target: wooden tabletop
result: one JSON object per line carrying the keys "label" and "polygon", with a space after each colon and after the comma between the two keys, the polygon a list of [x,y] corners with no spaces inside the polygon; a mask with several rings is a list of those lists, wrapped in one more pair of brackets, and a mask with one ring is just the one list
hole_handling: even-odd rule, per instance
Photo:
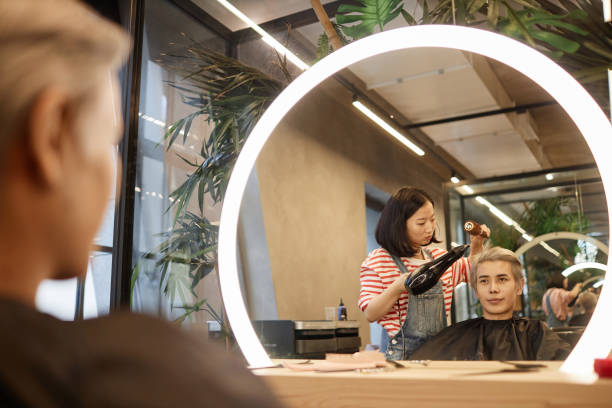
{"label": "wooden tabletop", "polygon": [[532,372],[498,372],[513,366],[499,362],[472,362],[432,361],[427,366],[404,361],[400,363],[407,367],[388,371],[362,373],[358,372],[337,372],[333,373],[297,372],[284,368],[253,369],[254,374],[261,376],[288,407],[417,407],[468,407],[472,408],[507,407],[547,408],[556,407],[572,408],[593,407],[612,407],[612,379],[578,376],[560,372],[561,362],[540,362],[547,366]]}

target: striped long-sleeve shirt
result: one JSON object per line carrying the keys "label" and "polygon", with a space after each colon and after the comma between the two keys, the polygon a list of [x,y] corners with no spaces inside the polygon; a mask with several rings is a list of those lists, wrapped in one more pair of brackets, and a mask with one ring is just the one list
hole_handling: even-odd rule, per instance
{"label": "striped long-sleeve shirt", "polygon": [[[370,301],[390,286],[400,274],[400,270],[395,264],[388,251],[383,248],[378,248],[370,253],[361,266],[360,279],[361,288],[358,307],[364,312]],[[450,321],[450,315],[453,291],[460,282],[467,282],[470,271],[470,264],[468,258],[459,258],[441,277],[444,299],[444,303],[447,321]],[[401,321],[398,320],[397,302],[389,312],[378,321],[391,337],[398,333],[405,320],[409,294],[405,291],[399,296],[400,316]],[[409,257],[401,258],[409,273],[427,261]],[[432,257],[436,259],[448,252],[440,248],[428,247]]]}

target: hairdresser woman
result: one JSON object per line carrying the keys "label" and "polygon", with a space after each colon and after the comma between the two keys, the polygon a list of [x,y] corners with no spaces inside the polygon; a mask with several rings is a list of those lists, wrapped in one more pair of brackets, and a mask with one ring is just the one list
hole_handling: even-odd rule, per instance
{"label": "hairdresser woman", "polygon": [[[381,247],[371,252],[361,266],[360,279],[361,287],[359,305],[369,322],[377,321],[386,331],[390,338],[387,350],[387,358],[397,360],[409,359],[410,354],[422,344],[449,324],[453,288],[461,282],[468,282],[471,259],[459,258],[441,277],[434,287],[421,295],[413,295],[406,291],[404,284],[406,277],[420,266],[445,254],[444,250],[429,245],[433,243],[439,243],[435,236],[436,222],[433,201],[426,191],[412,187],[402,187],[388,201],[383,210],[376,229],[376,240]],[[471,258],[476,257],[482,251],[484,238],[479,236],[471,236]],[[483,224],[482,228],[489,236],[489,229]]]}

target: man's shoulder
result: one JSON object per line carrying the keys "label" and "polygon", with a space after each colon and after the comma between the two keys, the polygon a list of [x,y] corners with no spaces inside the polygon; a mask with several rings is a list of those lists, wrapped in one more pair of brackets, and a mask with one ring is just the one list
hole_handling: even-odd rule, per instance
{"label": "man's shoulder", "polygon": [[[221,346],[207,341],[205,332],[198,330],[189,331],[181,328],[176,324],[159,318],[138,313],[120,312],[111,315],[85,321],[75,324],[76,335],[83,346],[85,353],[94,353],[101,355],[108,353],[120,352],[122,354],[130,354],[132,358],[154,356],[158,359],[163,358],[184,358],[189,355],[196,359],[195,353],[200,354],[205,353],[216,354]],[[163,351],[162,355],[158,354]]]}

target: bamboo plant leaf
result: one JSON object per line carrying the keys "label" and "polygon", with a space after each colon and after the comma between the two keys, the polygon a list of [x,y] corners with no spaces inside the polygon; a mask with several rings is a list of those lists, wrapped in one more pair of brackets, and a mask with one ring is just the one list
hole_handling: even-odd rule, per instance
{"label": "bamboo plant leaf", "polygon": [[500,2],[494,0],[489,3],[487,11],[487,20],[491,27],[497,27],[498,23],[499,15],[499,9]]}
{"label": "bamboo plant leaf", "polygon": [[326,33],[322,33],[319,37],[317,44],[316,55],[315,62],[318,61],[331,53],[332,51],[329,41],[329,39]]}
{"label": "bamboo plant leaf", "polygon": [[534,31],[531,35],[536,39],[545,42],[549,44],[557,49],[567,53],[574,53],[580,48],[580,44],[574,41],[569,40],[557,34],[549,32],[541,31]]}
{"label": "bamboo plant leaf", "polygon": [[408,12],[402,8],[401,10],[401,14],[407,24],[412,25],[416,25],[418,24],[415,18]]}

